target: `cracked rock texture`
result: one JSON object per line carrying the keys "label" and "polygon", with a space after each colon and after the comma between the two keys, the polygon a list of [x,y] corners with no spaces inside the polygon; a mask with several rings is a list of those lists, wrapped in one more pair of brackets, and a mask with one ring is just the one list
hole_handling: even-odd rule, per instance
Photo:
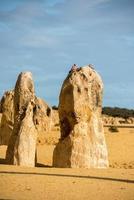
{"label": "cracked rock texture", "polygon": [[5,92],[0,102],[0,114],[1,118],[0,125],[0,145],[8,145],[9,139],[12,133],[14,120],[13,104],[14,92],[12,91],[9,91]]}
{"label": "cracked rock texture", "polygon": [[53,165],[57,167],[87,168],[104,168],[108,167],[108,158],[107,149],[105,141],[101,113],[102,107],[103,84],[100,77],[96,71],[90,65],[82,67],[70,72],[64,82],[62,86],[60,95],[59,100],[59,113],[61,133],[61,137],[54,151],[53,161]]}
{"label": "cracked rock texture", "polygon": [[13,131],[11,137],[10,137],[6,156],[8,164],[13,164],[25,166],[34,166],[35,164],[36,141],[37,139],[37,131],[36,126],[34,122],[34,113],[36,110],[35,102],[34,85],[32,78],[32,74],[29,72],[24,72],[19,75],[15,86],[14,93],[14,122]]}

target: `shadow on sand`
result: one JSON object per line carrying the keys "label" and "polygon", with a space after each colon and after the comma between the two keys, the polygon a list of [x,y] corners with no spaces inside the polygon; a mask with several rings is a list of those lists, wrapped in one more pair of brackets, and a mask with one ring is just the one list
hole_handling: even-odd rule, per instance
{"label": "shadow on sand", "polygon": [[41,167],[46,168],[44,167],[48,168],[52,168],[52,166],[41,164],[43,163],[37,163],[36,162],[35,167]]}
{"label": "shadow on sand", "polygon": [[134,184],[134,180],[122,179],[115,178],[105,177],[90,176],[76,175],[60,174],[50,173],[52,174],[48,173],[44,173],[28,172],[20,172],[4,171],[0,171],[0,174],[9,174],[24,175],[36,175],[51,176],[59,177],[74,178],[89,179],[101,180],[108,181],[121,182]]}
{"label": "shadow on sand", "polygon": [[[7,164],[6,159],[0,158],[0,164]],[[0,200],[1,200],[1,199],[0,198]]]}
{"label": "shadow on sand", "polygon": [[[36,163],[35,166],[36,167],[50,168],[52,168],[52,166],[46,165],[40,163]],[[9,165],[9,164],[6,159],[4,159],[0,158],[0,164]],[[0,200],[1,200],[1,199],[0,198]]]}

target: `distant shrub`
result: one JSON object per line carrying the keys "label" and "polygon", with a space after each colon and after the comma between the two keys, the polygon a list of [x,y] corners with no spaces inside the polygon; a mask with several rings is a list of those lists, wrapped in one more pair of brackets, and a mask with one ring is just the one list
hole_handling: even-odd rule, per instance
{"label": "distant shrub", "polygon": [[115,126],[111,126],[110,128],[109,126],[109,131],[112,132],[119,132],[118,128]]}
{"label": "distant shrub", "polygon": [[55,106],[52,106],[53,111],[54,110],[58,110],[58,107],[54,105]]}
{"label": "distant shrub", "polygon": [[104,114],[114,117],[118,117],[125,118],[126,119],[130,117],[134,117],[134,110],[132,109],[121,108],[115,107],[104,107],[102,110],[102,114]]}

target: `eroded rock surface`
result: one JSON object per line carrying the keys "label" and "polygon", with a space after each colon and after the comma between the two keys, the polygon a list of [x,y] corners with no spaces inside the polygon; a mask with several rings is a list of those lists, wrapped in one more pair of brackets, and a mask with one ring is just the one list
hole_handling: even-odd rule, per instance
{"label": "eroded rock surface", "polygon": [[0,102],[0,113],[1,117],[0,126],[0,145],[8,145],[9,139],[11,135],[13,129],[14,119],[14,111],[13,104],[14,92],[12,91],[9,91],[5,92]]}
{"label": "eroded rock surface", "polygon": [[[14,91],[7,91],[3,96],[0,102],[0,145],[8,145],[10,136],[11,136],[14,124],[14,105],[13,107],[14,101]],[[35,97],[34,120],[34,122],[36,126],[38,134],[38,137],[37,142],[43,140],[45,140],[45,134],[49,132],[53,129],[54,126],[53,121],[53,114],[54,116],[52,109],[45,101],[38,97]]]}
{"label": "eroded rock surface", "polygon": [[39,143],[43,143],[45,142],[46,134],[47,134],[51,131],[52,125],[52,109],[45,101],[40,98],[36,98],[35,100],[36,110],[34,113],[34,122],[36,125],[37,130],[38,134],[37,140],[37,144]]}
{"label": "eroded rock surface", "polygon": [[108,167],[108,161],[107,148],[105,142],[101,113],[102,109],[102,102],[103,84],[101,79],[97,72],[90,66],[85,66],[70,72],[64,82],[61,91],[59,99],[59,113],[61,133],[61,138],[54,151],[53,165],[57,167],[68,167],[79,168],[77,167],[86,168],[103,168]]}
{"label": "eroded rock surface", "polygon": [[35,115],[34,120],[36,120],[36,124],[38,125],[37,127],[39,128],[39,132],[43,132],[48,131],[48,133],[51,129],[51,122],[52,118],[51,120],[52,110],[50,106],[48,106],[48,105],[45,101],[40,98],[36,98],[35,102],[36,106],[36,109],[37,111]]}
{"label": "eroded rock surface", "polygon": [[36,146],[37,132],[36,127],[34,121],[34,113],[36,110],[35,101],[34,86],[32,78],[32,74],[29,72],[25,72],[20,74],[16,83],[16,84],[14,92],[14,125],[12,134],[10,138],[8,147],[7,152],[7,162],[11,164],[15,163],[14,164],[26,166],[34,166],[35,164],[35,152]]}

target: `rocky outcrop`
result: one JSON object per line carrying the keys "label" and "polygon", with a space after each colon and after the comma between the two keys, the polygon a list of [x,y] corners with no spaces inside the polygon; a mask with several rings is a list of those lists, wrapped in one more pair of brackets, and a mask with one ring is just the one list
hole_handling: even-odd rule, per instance
{"label": "rocky outcrop", "polygon": [[101,113],[102,109],[102,100],[103,84],[101,79],[97,72],[90,66],[85,66],[72,71],[68,75],[63,84],[60,95],[59,100],[59,113],[61,133],[61,137],[54,151],[53,161],[53,165],[57,167],[68,167],[79,168],[77,167],[86,168],[103,168],[108,167],[108,161],[107,148],[105,142]]}
{"label": "rocky outcrop", "polygon": [[110,116],[106,115],[103,115],[103,122],[105,126],[122,126],[120,125],[124,126],[131,125],[129,126],[134,126],[134,118],[132,117],[127,118],[115,117]]}
{"label": "rocky outcrop", "polygon": [[36,112],[34,118],[34,119],[36,122],[37,127],[39,132],[45,132],[45,131],[49,132],[51,129],[52,117],[51,119],[52,114],[52,110],[50,106],[48,106],[48,105],[45,101],[40,98],[36,98],[35,102],[36,108]]}
{"label": "rocky outcrop", "polygon": [[12,91],[7,91],[3,96],[0,102],[0,113],[1,117],[0,128],[0,145],[8,145],[9,139],[11,135],[13,129],[14,119],[14,111],[13,104],[14,92]]}
{"label": "rocky outcrop", "polygon": [[59,118],[59,114],[58,109],[56,110],[52,109],[52,123],[51,130],[54,131],[59,131],[60,129]]}
{"label": "rocky outcrop", "polygon": [[36,112],[35,99],[34,88],[34,84],[32,79],[32,75],[30,72],[26,72],[20,74],[16,83],[16,84],[14,92],[14,122],[13,131],[9,141],[9,143],[7,151],[7,162],[10,164],[14,164],[26,166],[34,166],[35,164],[35,157],[36,145],[37,133],[36,126],[34,120],[34,112]]}
{"label": "rocky outcrop", "polygon": [[[13,105],[14,99],[14,91],[7,91],[3,96],[0,102],[0,145],[8,145],[10,136],[11,136],[14,124],[14,109]],[[45,101],[38,97],[35,97],[35,102],[36,112],[34,112],[34,119],[36,126],[38,134],[38,138],[37,141],[44,140],[45,136],[46,132],[48,133],[49,132],[53,129],[54,125],[53,123],[53,119],[54,113],[53,115],[52,109]]]}
{"label": "rocky outcrop", "polygon": [[37,140],[37,144],[39,143],[43,143],[45,142],[46,134],[50,132],[52,127],[52,110],[50,106],[48,106],[48,105],[45,101],[40,98],[36,98],[35,101],[36,108],[36,112],[34,114],[34,121],[36,125],[36,128],[38,133]]}

